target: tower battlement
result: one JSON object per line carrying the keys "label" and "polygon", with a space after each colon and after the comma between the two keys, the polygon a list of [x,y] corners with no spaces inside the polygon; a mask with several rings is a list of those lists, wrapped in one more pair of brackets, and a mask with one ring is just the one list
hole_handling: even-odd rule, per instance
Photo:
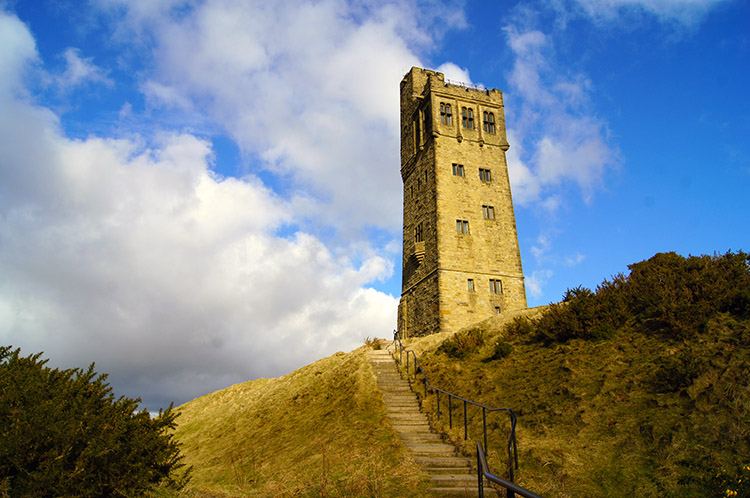
{"label": "tower battlement", "polygon": [[508,149],[502,92],[449,81],[439,72],[413,67],[401,82],[401,172],[404,188],[402,294],[399,310],[399,330],[406,335],[421,335],[462,328],[501,311],[526,307],[525,290],[505,153]]}

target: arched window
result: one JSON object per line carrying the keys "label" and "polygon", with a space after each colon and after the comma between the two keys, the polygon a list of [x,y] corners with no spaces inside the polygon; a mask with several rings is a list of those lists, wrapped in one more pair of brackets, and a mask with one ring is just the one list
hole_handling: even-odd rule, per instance
{"label": "arched window", "polygon": [[484,131],[491,134],[495,134],[495,122],[494,113],[485,111],[483,114],[483,127]]}
{"label": "arched window", "polygon": [[446,125],[452,125],[452,114],[451,105],[444,103],[440,103],[440,108],[441,122]]}
{"label": "arched window", "polygon": [[474,124],[473,109],[466,107],[462,107],[462,126],[467,129],[472,130],[474,129]]}

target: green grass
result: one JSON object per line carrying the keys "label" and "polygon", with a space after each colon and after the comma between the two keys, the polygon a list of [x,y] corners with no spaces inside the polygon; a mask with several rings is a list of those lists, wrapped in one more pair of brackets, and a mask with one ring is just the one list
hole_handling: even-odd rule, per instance
{"label": "green grass", "polygon": [[423,477],[387,422],[385,408],[364,346],[347,354],[338,353],[277,379],[262,379],[235,385],[192,401],[180,407],[176,437],[181,444],[186,463],[193,466],[192,480],[182,496],[205,497],[396,497],[419,496],[425,485]]}

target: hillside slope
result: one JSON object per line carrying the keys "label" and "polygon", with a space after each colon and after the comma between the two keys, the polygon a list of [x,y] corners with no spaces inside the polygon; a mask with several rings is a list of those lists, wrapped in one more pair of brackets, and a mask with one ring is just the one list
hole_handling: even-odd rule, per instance
{"label": "hillside slope", "polygon": [[[407,341],[407,347],[416,351],[433,384],[487,405],[511,407],[518,414],[519,484],[546,497],[750,497],[750,261],[745,253],[685,258],[669,252],[630,266],[631,273],[603,282],[595,292],[580,288],[569,291],[562,303],[498,316],[455,334],[439,334]],[[349,353],[338,353],[278,379],[264,379],[233,386],[182,405],[176,437],[182,443],[187,464],[195,466],[189,496],[305,496],[390,497],[423,496],[426,483],[386,420],[386,412],[364,347]],[[464,443],[462,407],[453,405],[453,431],[447,430],[446,401],[442,400],[443,417],[436,421],[434,394],[422,403],[431,418],[472,456],[474,440],[481,438],[482,413],[468,409],[469,440]],[[505,472],[508,415],[488,416],[491,470],[501,475]]]}
{"label": "hillside slope", "polygon": [[194,496],[303,497],[404,497],[419,496],[426,484],[404,447],[387,422],[385,409],[370,363],[366,357],[367,345],[347,354],[338,353],[277,379],[263,379],[239,384],[194,400],[181,406],[176,437],[181,443],[186,463],[193,466],[193,477],[186,494]]}
{"label": "hillside slope", "polygon": [[[497,318],[447,337],[430,337],[410,341],[408,347],[417,351],[432,383],[490,406],[511,406],[518,415],[518,440],[521,469],[516,476],[521,484],[547,497],[614,497],[618,496],[707,497],[750,496],[750,302],[750,273],[747,254],[728,255],[687,259],[674,254],[659,254],[650,260],[630,266],[631,274],[606,281],[594,292],[578,288],[569,292],[564,303],[552,305],[532,319],[518,319],[507,327]],[[501,474],[505,467],[506,420],[489,419],[492,467]],[[463,440],[463,411],[454,409],[454,440]],[[481,435],[481,414],[469,412],[471,438]],[[435,398],[431,395],[425,404],[435,414]]]}

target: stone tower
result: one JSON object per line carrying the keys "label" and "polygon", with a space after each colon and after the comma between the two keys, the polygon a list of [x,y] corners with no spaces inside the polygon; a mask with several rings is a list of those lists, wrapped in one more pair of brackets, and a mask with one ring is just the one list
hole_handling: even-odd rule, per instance
{"label": "stone tower", "polygon": [[525,288],[505,153],[509,147],[506,137],[502,92],[451,82],[441,73],[413,67],[400,83],[401,107],[401,173],[404,187],[402,285],[402,294],[399,306],[398,328],[402,336],[417,336],[446,331],[454,331],[482,320],[501,311],[526,307]]}

